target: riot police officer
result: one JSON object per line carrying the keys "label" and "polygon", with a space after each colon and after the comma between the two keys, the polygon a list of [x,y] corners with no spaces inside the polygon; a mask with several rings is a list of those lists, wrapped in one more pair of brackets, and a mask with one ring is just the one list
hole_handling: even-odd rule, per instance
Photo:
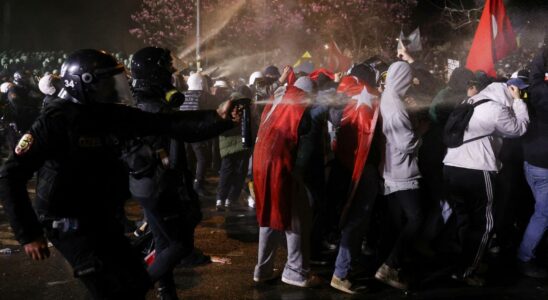
{"label": "riot police officer", "polygon": [[[119,202],[127,198],[127,170],[120,159],[121,154],[127,146],[126,142],[140,136],[147,136],[164,134],[190,141],[198,140],[202,135],[213,136],[234,126],[233,118],[238,116],[234,109],[228,117],[229,105],[216,111],[208,111],[198,114],[181,112],[166,114],[149,113],[116,103],[122,101],[128,101],[129,87],[123,65],[105,52],[87,49],[78,51],[69,56],[62,67],[61,75],[65,89],[60,93],[61,99],[54,100],[45,110],[21,139],[0,171],[0,197],[16,238],[23,246],[25,252],[35,260],[42,260],[49,256],[44,230],[47,237],[72,266],[74,273],[86,286],[95,299],[143,299],[150,286],[150,279],[139,257],[132,249],[115,217],[115,212]],[[35,213],[26,190],[26,182],[38,171]],[[204,129],[203,119],[219,124],[214,128]]]}
{"label": "riot police officer", "polygon": [[[154,237],[156,256],[154,262],[149,268],[149,273],[153,281],[158,280],[158,293],[161,299],[178,299],[172,271],[182,258],[190,254],[193,249],[193,238],[194,228],[201,218],[200,205],[198,198],[193,188],[193,175],[188,171],[184,143],[180,140],[171,138],[167,135],[146,137],[134,141],[132,149],[125,157],[131,168],[130,190],[134,198],[140,202],[144,209],[146,218]],[[167,112],[178,109],[186,98],[172,85],[172,74],[175,70],[172,64],[172,58],[169,50],[155,47],[146,47],[136,52],[131,60],[132,85],[134,98],[139,109],[150,112]],[[204,123],[204,126],[223,126],[219,123]],[[203,114],[200,110],[195,112],[195,114]]]}
{"label": "riot police officer", "polygon": [[30,84],[29,79],[24,72],[14,72],[14,80],[7,93],[7,104],[4,116],[4,123],[8,125],[6,129],[7,131],[6,137],[9,149],[13,149],[17,141],[30,127],[39,114],[40,112],[40,102],[41,95],[32,88]]}

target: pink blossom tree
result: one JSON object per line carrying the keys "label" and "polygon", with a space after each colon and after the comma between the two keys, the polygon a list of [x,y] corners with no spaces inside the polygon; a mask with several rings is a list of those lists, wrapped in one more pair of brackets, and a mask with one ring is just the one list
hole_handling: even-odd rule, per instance
{"label": "pink blossom tree", "polygon": [[136,23],[136,27],[130,30],[130,33],[148,45],[168,48],[173,49],[177,48],[194,27],[194,12],[195,10],[193,2],[189,0],[142,0],[140,10],[131,15],[132,20]]}
{"label": "pink blossom tree", "polygon": [[305,21],[311,28],[312,32],[326,40],[333,39],[338,43],[341,49],[349,49],[355,58],[381,53],[394,45],[394,39],[399,36],[399,31],[410,23],[410,18],[413,10],[417,4],[417,0],[383,0],[379,1],[357,0],[332,1],[328,0],[302,0],[304,9]]}
{"label": "pink blossom tree", "polygon": [[[301,48],[316,49],[334,39],[342,49],[349,49],[355,60],[368,55],[377,54],[393,47],[402,27],[409,25],[411,13],[417,4],[417,0],[344,0],[338,1],[320,0],[201,0],[203,20],[211,21],[210,16],[222,14],[224,8],[244,3],[236,13],[229,16],[226,23],[208,43],[213,43],[218,48],[226,47],[229,56],[230,49],[239,53],[254,53],[281,48],[295,50]],[[143,0],[140,10],[131,15],[137,26],[129,32],[147,44],[167,47],[173,50],[192,44],[195,31],[195,0]],[[206,32],[207,26],[202,26]]]}
{"label": "pink blossom tree", "polygon": [[[218,43],[223,44],[230,43],[235,44],[244,41],[246,46],[252,48],[258,46],[274,33],[283,33],[302,24],[303,18],[298,9],[298,5],[290,1],[278,0],[270,0],[268,1],[246,1],[242,8],[236,14],[226,17],[230,19],[215,38]],[[174,49],[179,48],[192,39],[188,39],[195,34],[196,26],[196,5],[195,0],[142,0],[140,10],[130,16],[137,26],[129,32],[146,44]],[[217,10],[234,5],[243,0],[201,0],[201,12],[203,20],[207,20],[209,16],[215,15]],[[207,35],[208,28],[202,25],[203,30],[202,34]]]}

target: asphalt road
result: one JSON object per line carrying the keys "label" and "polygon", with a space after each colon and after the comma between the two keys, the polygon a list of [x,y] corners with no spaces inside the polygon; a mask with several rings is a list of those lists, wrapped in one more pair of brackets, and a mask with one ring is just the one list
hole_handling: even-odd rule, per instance
{"label": "asphalt road", "polygon": [[[496,278],[489,286],[481,288],[467,287],[446,279],[424,279],[419,289],[408,292],[402,292],[385,286],[365,276],[362,281],[370,286],[371,292],[363,296],[350,296],[339,292],[331,288],[328,283],[332,273],[332,266],[312,269],[327,281],[322,287],[314,289],[306,289],[289,286],[278,281],[258,285],[252,282],[253,267],[256,262],[258,233],[253,209],[247,208],[243,201],[229,211],[216,212],[214,208],[214,197],[203,199],[204,219],[196,232],[196,246],[206,254],[230,258],[231,264],[214,263],[192,268],[177,268],[175,273],[179,296],[183,299],[378,299],[386,300],[397,299],[479,299],[483,300],[496,299],[548,299],[548,282],[524,278],[503,269],[494,272]],[[52,247],[52,257],[42,262],[34,262],[19,251],[9,255],[0,255],[0,299],[5,300],[42,299],[46,300],[89,299],[83,286],[72,277],[70,267]],[[0,249],[7,247],[16,251],[20,250],[9,229],[5,215],[0,208]],[[130,201],[127,206],[128,215],[134,220],[141,218],[141,210],[135,202]],[[277,263],[281,268],[284,261],[285,251],[282,247],[277,254]],[[213,193],[215,187],[213,178],[208,190]],[[146,299],[157,299],[152,290]],[[29,190],[33,192],[31,183]]]}

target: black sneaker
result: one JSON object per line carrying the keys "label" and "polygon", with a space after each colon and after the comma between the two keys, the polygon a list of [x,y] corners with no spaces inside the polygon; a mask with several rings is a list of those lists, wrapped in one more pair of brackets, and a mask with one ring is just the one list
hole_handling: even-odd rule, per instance
{"label": "black sneaker", "polygon": [[476,287],[481,287],[485,286],[486,282],[484,278],[476,274],[473,274],[466,277],[461,276],[463,275],[454,274],[450,277],[453,279],[464,283],[469,286]]}
{"label": "black sneaker", "polygon": [[525,262],[518,260],[517,265],[517,269],[520,273],[524,275],[532,278],[543,279],[548,277],[548,273],[545,269],[530,261],[526,262]]}
{"label": "black sneaker", "polygon": [[157,289],[157,298],[161,300],[177,300],[179,299],[175,288],[172,288],[162,287]]}
{"label": "black sneaker", "polygon": [[395,288],[403,290],[407,290],[409,286],[408,282],[401,276],[401,271],[398,269],[394,269],[385,264],[384,264],[376,271],[375,278],[380,281]]}

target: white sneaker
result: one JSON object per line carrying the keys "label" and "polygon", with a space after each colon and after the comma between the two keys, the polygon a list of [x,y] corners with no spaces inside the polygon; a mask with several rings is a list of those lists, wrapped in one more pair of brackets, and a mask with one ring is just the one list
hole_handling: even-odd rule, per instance
{"label": "white sneaker", "polygon": [[216,209],[218,210],[222,210],[223,207],[222,200],[217,200],[216,203]]}
{"label": "white sneaker", "polygon": [[252,196],[249,196],[247,200],[248,202],[248,206],[251,208],[255,208],[255,201]]}
{"label": "white sneaker", "polygon": [[231,201],[228,199],[225,200],[225,205],[223,205],[227,208],[229,208],[231,205]]}
{"label": "white sneaker", "polygon": [[254,277],[253,280],[258,283],[267,282],[272,280],[277,279],[281,276],[282,272],[282,270],[281,269],[277,269],[275,268],[270,276],[264,278]]}
{"label": "white sneaker", "polygon": [[295,281],[282,276],[282,282],[283,282],[290,285],[307,288],[308,287],[316,287],[320,286],[323,282],[322,279],[315,275],[310,275],[306,280],[302,281]]}

